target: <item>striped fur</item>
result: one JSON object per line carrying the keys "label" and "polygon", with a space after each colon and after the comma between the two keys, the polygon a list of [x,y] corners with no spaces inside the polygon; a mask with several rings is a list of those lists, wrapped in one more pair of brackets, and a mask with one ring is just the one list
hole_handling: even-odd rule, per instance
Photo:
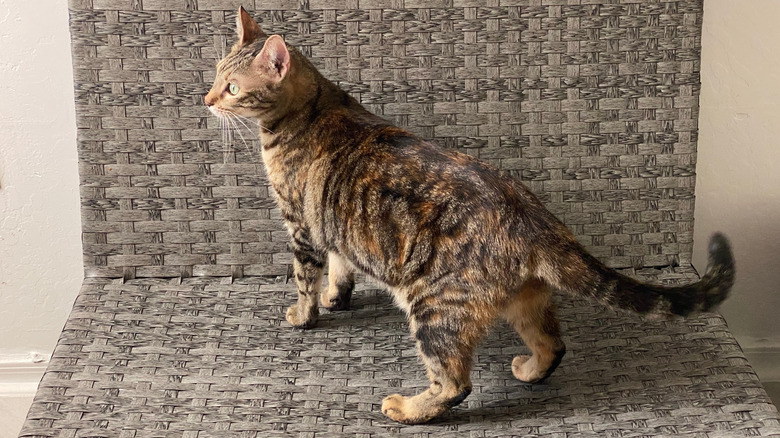
{"label": "striped fur", "polygon": [[[492,167],[466,155],[436,147],[368,112],[353,98],[323,77],[299,51],[287,46],[279,36],[266,36],[242,8],[238,20],[239,41],[219,64],[214,86],[204,100],[218,115],[228,111],[260,121],[263,158],[280,209],[291,236],[299,301],[287,311],[287,320],[294,326],[309,327],[316,323],[318,302],[333,309],[347,308],[354,283],[353,271],[365,273],[385,284],[408,315],[410,327],[431,381],[431,388],[411,398],[395,394],[385,398],[381,410],[392,419],[406,423],[426,422],[462,401],[472,389],[469,378],[473,349],[498,317],[513,325],[533,354],[515,358],[511,367],[516,378],[532,383],[550,376],[565,352],[550,295],[555,290],[591,297],[611,306],[646,313],[685,315],[711,309],[725,299],[734,280],[734,264],[726,238],[718,234],[713,238],[708,272],[699,283],[681,287],[663,287],[640,283],[611,270],[587,253],[563,224],[552,215],[526,187]],[[322,270],[329,258],[330,284],[318,299]],[[231,82],[241,90],[234,96],[229,92]]]}

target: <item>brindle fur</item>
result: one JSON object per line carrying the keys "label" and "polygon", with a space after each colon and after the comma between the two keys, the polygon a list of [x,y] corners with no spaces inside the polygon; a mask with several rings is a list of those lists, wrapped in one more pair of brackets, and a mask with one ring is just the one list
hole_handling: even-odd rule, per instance
{"label": "brindle fur", "polygon": [[[429,389],[411,398],[392,394],[382,402],[382,412],[400,423],[425,423],[461,402],[471,391],[470,373],[473,349],[499,316],[510,322],[533,354],[514,358],[511,371],[521,381],[537,382],[549,376],[565,352],[550,294],[555,290],[587,296],[609,305],[642,313],[685,315],[711,309],[725,299],[734,279],[734,264],[726,238],[715,234],[710,251],[710,269],[700,282],[684,287],[667,287],[643,284],[611,270],[586,252],[570,232],[524,185],[470,156],[439,148],[365,110],[358,102],[320,74],[307,59],[277,36],[268,37],[242,8],[238,17],[239,41],[219,64],[215,84],[204,100],[219,116],[228,111],[259,120],[263,159],[282,214],[292,239],[295,277],[299,292],[298,302],[287,311],[287,320],[295,327],[312,327],[317,321],[321,276],[329,258],[329,288],[321,293],[320,304],[331,309],[347,308],[354,284],[353,271],[362,272],[385,284],[400,307],[407,313],[411,330],[431,382]],[[236,97],[227,92],[229,81],[241,86]]]}

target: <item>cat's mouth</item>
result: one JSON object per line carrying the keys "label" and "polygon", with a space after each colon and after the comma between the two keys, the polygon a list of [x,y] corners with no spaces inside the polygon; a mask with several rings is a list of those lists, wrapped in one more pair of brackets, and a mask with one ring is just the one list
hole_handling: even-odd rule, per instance
{"label": "cat's mouth", "polygon": [[208,106],[209,111],[215,116],[219,118],[225,118],[227,117],[223,110],[219,109],[214,105],[210,105],[212,106]]}

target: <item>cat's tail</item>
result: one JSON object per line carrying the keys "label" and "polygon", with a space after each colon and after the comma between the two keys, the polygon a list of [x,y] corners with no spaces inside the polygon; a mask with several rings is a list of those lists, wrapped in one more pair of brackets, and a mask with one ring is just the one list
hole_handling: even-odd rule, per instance
{"label": "cat's tail", "polygon": [[543,261],[559,265],[552,271],[549,265],[544,269],[537,269],[537,275],[561,290],[582,296],[587,296],[614,307],[631,310],[644,314],[673,315],[687,316],[693,313],[712,310],[726,299],[735,280],[735,264],[728,240],[721,233],[716,233],[711,238],[708,249],[708,264],[704,276],[697,282],[683,286],[665,286],[643,283],[608,268],[578,245],[574,245],[566,255],[555,260]]}

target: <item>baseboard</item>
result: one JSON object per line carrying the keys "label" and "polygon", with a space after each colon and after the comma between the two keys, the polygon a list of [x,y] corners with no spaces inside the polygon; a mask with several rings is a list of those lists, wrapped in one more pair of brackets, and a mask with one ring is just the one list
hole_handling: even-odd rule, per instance
{"label": "baseboard", "polygon": [[780,382],[780,347],[760,347],[752,348],[748,347],[742,349],[749,362],[756,372],[762,382]]}
{"label": "baseboard", "polygon": [[38,363],[28,363],[0,363],[0,397],[28,395],[32,395],[36,393],[38,385],[48,364],[44,362]]}

